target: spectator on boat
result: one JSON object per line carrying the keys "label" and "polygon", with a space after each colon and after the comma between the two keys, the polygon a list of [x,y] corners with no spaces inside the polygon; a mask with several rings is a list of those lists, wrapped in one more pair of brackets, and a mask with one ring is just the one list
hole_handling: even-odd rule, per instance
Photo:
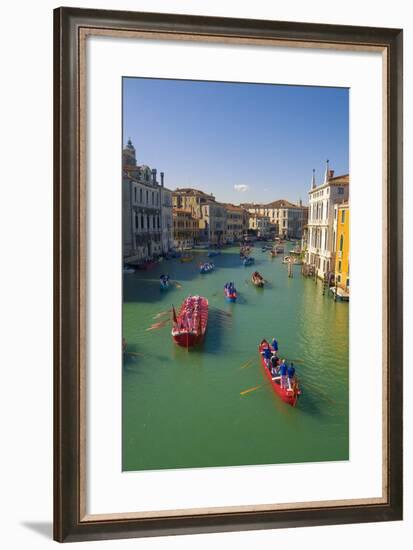
{"label": "spectator on boat", "polygon": [[271,350],[269,346],[270,345],[267,345],[262,352],[262,354],[266,363],[267,367],[269,367],[271,356]]}
{"label": "spectator on boat", "polygon": [[278,352],[278,343],[275,337],[274,337],[272,341],[272,346],[275,353],[276,355]]}
{"label": "spectator on boat", "polygon": [[283,359],[280,366],[281,384],[281,388],[286,388],[287,384],[287,364],[285,363],[285,359]]}
{"label": "spectator on boat", "polygon": [[295,369],[293,363],[291,363],[288,367],[287,371],[288,379],[288,386],[291,391],[292,388],[292,384],[295,374]]}
{"label": "spectator on boat", "polygon": [[271,373],[273,377],[279,375],[278,359],[276,355],[272,355],[270,360],[271,364]]}

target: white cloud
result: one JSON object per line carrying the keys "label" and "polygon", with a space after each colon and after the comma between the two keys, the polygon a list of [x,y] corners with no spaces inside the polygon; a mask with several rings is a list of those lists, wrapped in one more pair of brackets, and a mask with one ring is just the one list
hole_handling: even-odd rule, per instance
{"label": "white cloud", "polygon": [[248,189],[248,185],[244,184],[235,184],[234,186],[234,190],[242,193],[247,191]]}

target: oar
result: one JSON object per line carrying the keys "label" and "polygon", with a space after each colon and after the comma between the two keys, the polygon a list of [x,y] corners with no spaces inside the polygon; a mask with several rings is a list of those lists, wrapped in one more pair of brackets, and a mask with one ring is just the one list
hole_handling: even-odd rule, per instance
{"label": "oar", "polygon": [[253,362],[255,358],[256,357],[254,357],[250,359],[239,368],[241,369],[248,368]]}
{"label": "oar", "polygon": [[160,312],[154,316],[153,315],[153,319],[156,319],[164,315],[169,314],[170,314],[172,310],[168,309],[170,310],[166,310],[162,312]]}
{"label": "oar", "polygon": [[151,325],[151,327],[147,328],[145,332],[157,329],[162,328],[170,321],[168,320],[164,321],[162,321],[158,323]]}
{"label": "oar", "polygon": [[239,393],[241,394],[242,396],[247,394],[262,387],[265,384],[260,384],[260,385],[250,388]]}

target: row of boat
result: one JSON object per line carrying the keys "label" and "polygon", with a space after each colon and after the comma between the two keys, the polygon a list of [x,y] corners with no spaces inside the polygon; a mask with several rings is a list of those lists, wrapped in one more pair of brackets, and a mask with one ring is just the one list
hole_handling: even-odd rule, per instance
{"label": "row of boat", "polygon": [[[188,296],[183,302],[178,313],[172,306],[172,318],[173,324],[171,334],[174,340],[178,345],[188,348],[200,344],[204,339],[208,322],[208,312],[209,304],[207,298],[200,296]],[[294,407],[301,393],[296,376],[291,383],[287,384],[285,375],[274,374],[271,365],[271,361],[265,358],[266,352],[268,357],[268,351],[264,348],[269,348],[271,354],[275,356],[277,362],[276,350],[264,339],[258,346],[258,351],[264,372],[276,394],[286,403]],[[224,292],[227,299],[231,301],[235,301],[237,297],[237,293],[234,283],[230,282],[224,286]]]}

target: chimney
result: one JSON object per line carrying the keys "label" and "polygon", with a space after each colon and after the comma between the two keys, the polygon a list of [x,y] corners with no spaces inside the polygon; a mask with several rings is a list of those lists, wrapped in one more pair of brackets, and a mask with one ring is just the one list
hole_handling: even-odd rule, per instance
{"label": "chimney", "polygon": [[161,187],[164,187],[164,172],[160,172],[161,183]]}
{"label": "chimney", "polygon": [[156,183],[157,170],[156,169],[152,169],[152,179],[154,186]]}
{"label": "chimney", "polygon": [[324,180],[324,184],[328,183],[329,177],[330,177],[329,160],[326,160],[326,167]]}
{"label": "chimney", "polygon": [[329,179],[332,178],[333,178],[334,174],[334,170],[329,170]]}
{"label": "chimney", "polygon": [[312,173],[313,171],[312,176],[311,185],[311,189],[314,189],[316,186],[315,174],[315,170],[313,167]]}
{"label": "chimney", "polygon": [[302,207],[302,201],[300,197],[299,201],[299,205],[301,209]]}

